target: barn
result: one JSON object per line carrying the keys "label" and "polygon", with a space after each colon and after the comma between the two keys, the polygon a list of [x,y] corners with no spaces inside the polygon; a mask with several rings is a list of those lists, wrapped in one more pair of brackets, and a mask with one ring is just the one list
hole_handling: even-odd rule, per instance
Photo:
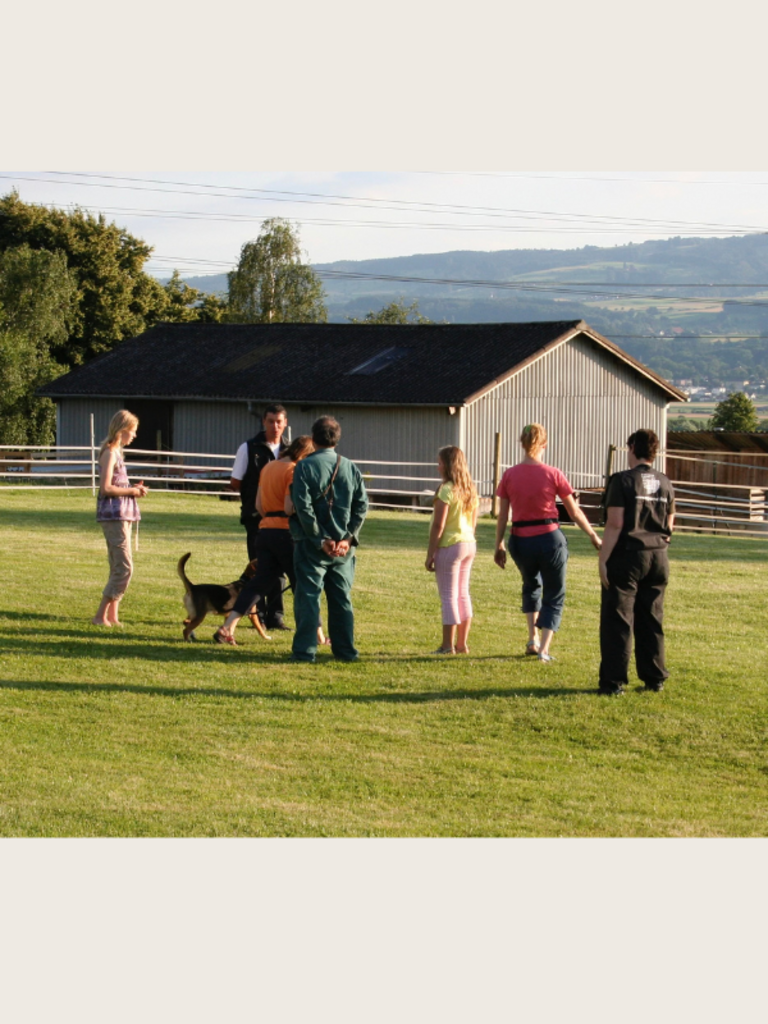
{"label": "barn", "polygon": [[[90,445],[90,415],[94,414],[97,438],[103,437],[114,410],[125,406],[140,416],[140,433],[135,448],[226,455],[259,429],[259,414],[265,404],[278,401],[286,407],[293,435],[306,432],[317,415],[333,414],[342,425],[342,453],[358,461],[434,465],[437,448],[451,443],[463,448],[482,493],[491,494],[497,434],[501,436],[501,464],[506,467],[520,460],[518,437],[523,424],[536,421],[546,425],[551,436],[547,460],[561,468],[578,489],[602,486],[609,446],[622,447],[634,428],[649,427],[665,438],[668,405],[688,397],[582,321],[419,325],[313,324],[244,325],[210,324],[161,324],[46,386],[39,392],[56,402],[59,446]],[[403,465],[389,469],[392,490],[397,477],[424,476],[425,469]],[[620,451],[614,468],[624,467]]]}

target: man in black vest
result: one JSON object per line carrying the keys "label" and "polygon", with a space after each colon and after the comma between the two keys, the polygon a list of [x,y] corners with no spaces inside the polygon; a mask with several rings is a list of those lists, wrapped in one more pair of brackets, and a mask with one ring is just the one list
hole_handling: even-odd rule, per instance
{"label": "man in black vest", "polygon": [[[241,494],[241,522],[246,530],[249,561],[258,556],[258,537],[260,517],[255,508],[255,502],[261,470],[266,464],[282,456],[287,446],[283,442],[283,435],[288,423],[285,408],[277,403],[266,408],[262,417],[262,430],[238,449],[230,482],[231,489]],[[259,615],[268,629],[288,629],[284,621],[282,591],[286,584],[286,578],[282,577],[271,593],[257,605]]]}
{"label": "man in black vest", "polygon": [[664,474],[653,470],[652,464],[659,450],[659,439],[652,430],[638,430],[628,438],[629,470],[615,474],[610,479],[605,497],[606,521],[599,561],[602,590],[600,633],[601,657],[599,685],[601,694],[621,696],[628,682],[628,670],[634,634],[637,673],[647,690],[660,692],[669,674],[666,668],[663,625],[664,596],[669,577],[668,547],[674,525],[675,497],[671,482]]}

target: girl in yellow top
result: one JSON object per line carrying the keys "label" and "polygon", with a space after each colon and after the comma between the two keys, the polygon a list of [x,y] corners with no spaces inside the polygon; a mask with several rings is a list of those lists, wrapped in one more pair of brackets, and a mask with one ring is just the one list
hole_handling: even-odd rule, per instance
{"label": "girl in yellow top", "polygon": [[455,446],[447,446],[438,451],[438,468],[443,481],[435,496],[425,568],[435,574],[442,606],[443,640],[437,654],[469,654],[467,643],[473,613],[469,590],[471,569],[476,553],[475,532],[479,503],[475,486],[471,478],[463,452]]}

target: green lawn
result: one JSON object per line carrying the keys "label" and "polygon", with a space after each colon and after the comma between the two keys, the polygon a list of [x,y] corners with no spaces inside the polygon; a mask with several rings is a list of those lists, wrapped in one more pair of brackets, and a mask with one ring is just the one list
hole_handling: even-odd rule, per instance
{"label": "green lawn", "polygon": [[567,609],[551,666],[522,656],[525,636],[515,567],[502,573],[491,562],[494,522],[481,521],[473,593],[477,611],[469,658],[430,657],[441,636],[435,580],[423,570],[428,520],[415,514],[373,513],[364,527],[354,594],[361,663],[338,665],[323,651],[316,666],[289,664],[290,634],[276,634],[270,644],[242,626],[237,650],[214,645],[210,639],[219,620],[210,617],[198,632],[202,643],[182,643],[182,588],[174,567],[181,553],[192,551],[188,572],[195,582],[225,582],[238,576],[247,559],[236,504],[157,492],[145,500],[134,581],[123,605],[124,629],[109,631],[90,626],[106,576],[106,550],[89,493],[0,491],[0,836],[762,836],[768,834],[765,572],[768,544],[758,540],[680,536],[672,546],[673,576],[667,607],[669,683],[663,695],[644,694],[634,683],[623,700],[597,697],[599,597],[595,556],[582,533],[567,529],[571,553]]}

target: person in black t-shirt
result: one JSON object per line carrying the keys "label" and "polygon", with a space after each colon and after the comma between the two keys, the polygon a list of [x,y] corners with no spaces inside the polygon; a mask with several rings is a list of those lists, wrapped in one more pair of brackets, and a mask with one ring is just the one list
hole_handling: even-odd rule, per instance
{"label": "person in black t-shirt", "polygon": [[628,671],[634,635],[637,674],[648,690],[660,692],[669,674],[665,664],[663,621],[664,596],[669,577],[668,547],[674,525],[675,499],[672,484],[666,476],[651,467],[660,447],[657,435],[652,430],[637,430],[628,440],[630,470],[612,475],[605,496],[606,522],[599,562],[602,591],[600,634],[601,656],[599,690],[605,695],[621,695],[628,683]]}

